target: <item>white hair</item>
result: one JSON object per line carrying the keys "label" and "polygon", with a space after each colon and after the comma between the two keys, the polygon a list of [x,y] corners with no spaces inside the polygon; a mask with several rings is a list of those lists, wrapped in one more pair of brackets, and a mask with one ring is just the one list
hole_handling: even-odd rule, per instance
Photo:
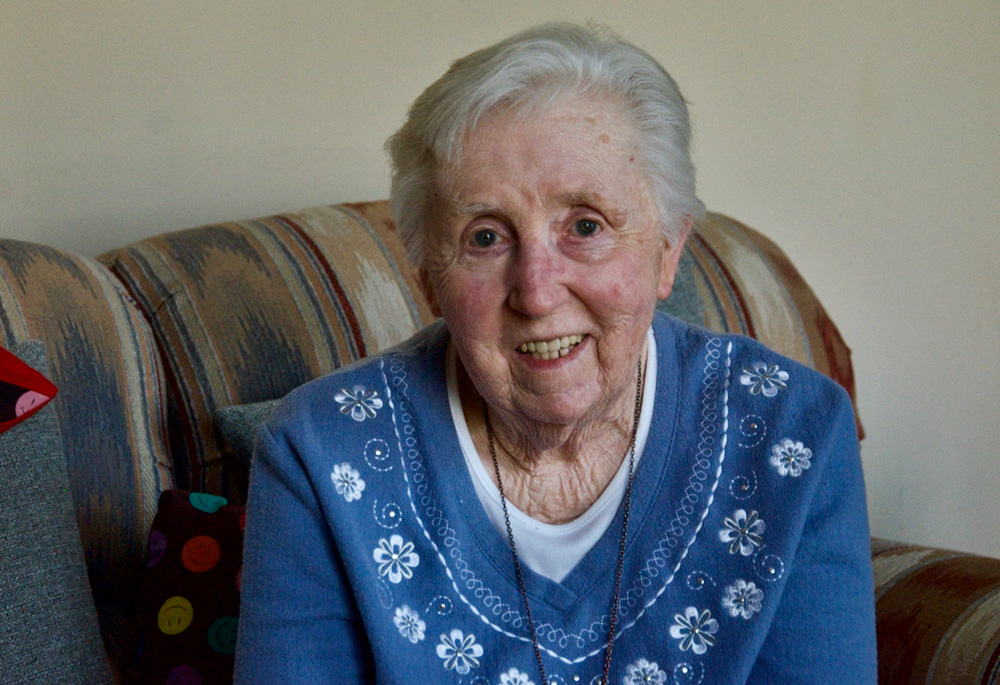
{"label": "white hair", "polygon": [[665,237],[673,244],[706,209],[695,193],[695,176],[690,154],[690,123],[686,103],[673,79],[650,55],[600,26],[551,23],[534,27],[453,62],[447,72],[423,92],[410,107],[406,122],[385,144],[392,163],[391,202],[397,229],[413,264],[424,265],[425,225],[437,175],[459,160],[463,138],[486,115],[500,108],[518,113],[550,104],[557,99],[574,95],[602,96],[621,105],[634,127],[638,159],[652,193]]}

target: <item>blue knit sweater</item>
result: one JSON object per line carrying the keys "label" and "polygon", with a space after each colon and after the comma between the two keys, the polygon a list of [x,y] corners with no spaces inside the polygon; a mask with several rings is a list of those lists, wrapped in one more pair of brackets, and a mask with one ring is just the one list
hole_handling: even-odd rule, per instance
{"label": "blue knit sweater", "polygon": [[[634,481],[617,632],[610,678],[612,683],[872,683],[876,682],[873,590],[863,480],[852,408],[845,392],[829,379],[744,337],[721,336],[658,314],[654,322],[658,363],[654,417]],[[491,525],[475,493],[449,414],[445,368],[448,331],[438,323],[391,351],[299,388],[272,414],[260,437],[253,467],[248,509],[236,678],[246,683],[475,683],[541,685],[508,543]],[[604,536],[560,584],[522,569],[549,683],[593,683],[602,670],[622,519],[621,511]]]}

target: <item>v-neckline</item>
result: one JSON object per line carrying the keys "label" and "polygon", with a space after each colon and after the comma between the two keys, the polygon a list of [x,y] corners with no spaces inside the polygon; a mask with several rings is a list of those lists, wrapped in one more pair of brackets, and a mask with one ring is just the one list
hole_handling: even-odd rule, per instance
{"label": "v-neckline", "polygon": [[[428,465],[433,464],[436,484],[443,490],[440,499],[441,506],[455,509],[446,513],[449,520],[461,519],[468,526],[469,536],[457,536],[471,541],[467,550],[469,566],[489,565],[510,584],[506,591],[513,593],[512,606],[520,606],[515,569],[508,542],[493,526],[476,493],[450,413],[445,372],[447,342],[439,348],[427,396],[434,404],[429,415],[449,418],[447,428],[425,432]],[[672,326],[654,327],[657,359],[654,410],[647,437],[645,453],[633,476],[626,560],[634,547],[635,540],[640,539],[651,509],[663,487],[669,469],[679,407],[679,360]],[[620,505],[612,522],[598,541],[560,583],[533,572],[522,564],[525,589],[533,604],[541,603],[559,614],[569,611],[580,599],[611,585],[618,558],[624,508]],[[623,577],[623,588],[629,579]]]}

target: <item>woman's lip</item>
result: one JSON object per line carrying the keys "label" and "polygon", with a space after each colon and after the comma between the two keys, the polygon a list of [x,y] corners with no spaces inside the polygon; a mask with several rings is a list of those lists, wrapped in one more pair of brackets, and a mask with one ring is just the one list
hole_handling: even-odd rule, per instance
{"label": "woman's lip", "polygon": [[557,351],[564,348],[570,348],[576,344],[580,343],[587,335],[583,333],[569,333],[545,338],[539,338],[524,342],[516,346],[519,352],[550,352]]}

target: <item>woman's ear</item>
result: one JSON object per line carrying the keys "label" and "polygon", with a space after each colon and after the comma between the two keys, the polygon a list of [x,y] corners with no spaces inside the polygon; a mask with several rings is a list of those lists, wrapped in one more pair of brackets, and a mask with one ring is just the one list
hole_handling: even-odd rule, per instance
{"label": "woman's ear", "polygon": [[665,246],[662,255],[660,278],[657,294],[658,299],[662,300],[667,298],[671,294],[680,258],[684,245],[692,227],[692,218],[686,217],[683,228],[678,238],[671,244],[669,240],[664,239]]}
{"label": "woman's ear", "polygon": [[433,286],[431,283],[427,269],[421,268],[418,272],[421,289],[434,317],[441,317],[442,315],[440,308],[437,301]]}

